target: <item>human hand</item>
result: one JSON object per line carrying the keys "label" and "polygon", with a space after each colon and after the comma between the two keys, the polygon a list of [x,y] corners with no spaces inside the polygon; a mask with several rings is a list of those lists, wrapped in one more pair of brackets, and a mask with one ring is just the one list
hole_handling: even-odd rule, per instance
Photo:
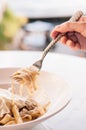
{"label": "human hand", "polygon": [[86,17],[82,16],[78,22],[69,22],[69,21],[55,27],[52,31],[50,35],[51,35],[51,37],[55,39],[60,33],[66,33],[65,36],[63,36],[60,40],[60,42],[66,45],[75,50],[85,50],[86,52]]}

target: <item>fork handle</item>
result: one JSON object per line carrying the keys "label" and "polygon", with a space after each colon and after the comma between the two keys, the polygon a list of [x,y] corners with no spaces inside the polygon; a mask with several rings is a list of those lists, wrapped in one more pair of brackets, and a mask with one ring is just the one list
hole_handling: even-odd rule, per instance
{"label": "fork handle", "polygon": [[[56,43],[60,40],[61,37],[65,35],[65,33],[61,33],[63,34],[59,34],[55,39],[50,42],[48,46],[44,49],[41,60],[42,62],[43,60],[44,59],[46,55],[49,51],[55,44]],[[83,14],[83,12],[81,11],[77,11],[69,20],[70,22],[74,22],[78,21]]]}

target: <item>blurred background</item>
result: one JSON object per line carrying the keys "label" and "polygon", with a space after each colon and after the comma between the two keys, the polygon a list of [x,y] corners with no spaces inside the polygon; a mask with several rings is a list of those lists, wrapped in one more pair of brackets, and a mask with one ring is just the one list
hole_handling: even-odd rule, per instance
{"label": "blurred background", "polygon": [[[49,43],[52,39],[50,37],[50,33],[52,29],[53,29],[55,25],[58,25],[68,20],[77,10],[82,10],[85,14],[86,10],[86,1],[84,0],[83,1],[79,0],[71,0],[73,1],[67,0],[0,0],[0,50],[19,50],[38,51],[42,51]],[[53,49],[52,47],[52,52],[62,53],[79,56],[84,57],[86,56],[86,53],[84,52],[78,51],[74,51],[67,47],[61,44],[57,43]]]}

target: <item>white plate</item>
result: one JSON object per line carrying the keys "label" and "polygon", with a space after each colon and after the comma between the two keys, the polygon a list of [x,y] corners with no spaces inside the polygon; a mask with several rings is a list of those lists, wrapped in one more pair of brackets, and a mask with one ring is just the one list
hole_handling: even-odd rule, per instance
{"label": "white plate", "polygon": [[[39,83],[40,87],[44,89],[45,90],[46,90],[47,95],[48,95],[51,102],[51,103],[47,112],[45,115],[35,120],[25,123],[16,125],[6,126],[0,127],[0,129],[6,130],[10,129],[14,130],[21,129],[27,129],[27,128],[29,129],[40,123],[53,116],[62,110],[69,102],[71,98],[70,92],[70,88],[66,82],[62,79],[60,78],[56,75],[48,72],[43,72],[43,70],[40,74],[40,76],[38,78]],[[18,69],[19,68],[3,68],[5,69],[0,69],[0,88],[8,88],[11,82],[10,75]],[[40,98],[42,100],[44,100],[44,98]],[[40,97],[40,92],[38,96],[39,97]]]}

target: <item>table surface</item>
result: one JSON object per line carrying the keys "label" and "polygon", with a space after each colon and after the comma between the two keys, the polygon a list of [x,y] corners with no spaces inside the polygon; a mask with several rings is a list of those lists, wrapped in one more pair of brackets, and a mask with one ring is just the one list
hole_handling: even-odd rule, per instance
{"label": "table surface", "polygon": [[[72,99],[68,106],[63,110],[55,116],[50,119],[49,119],[43,123],[45,125],[50,127],[51,129],[56,130],[86,130],[86,59],[84,58],[78,58],[80,57],[66,55],[54,53],[49,53],[45,58],[42,70],[44,70],[55,73],[59,76],[63,78],[67,81],[71,88],[72,95]],[[9,67],[25,67],[31,65],[37,59],[41,56],[41,52],[37,52],[21,51],[0,51],[0,68]]]}

